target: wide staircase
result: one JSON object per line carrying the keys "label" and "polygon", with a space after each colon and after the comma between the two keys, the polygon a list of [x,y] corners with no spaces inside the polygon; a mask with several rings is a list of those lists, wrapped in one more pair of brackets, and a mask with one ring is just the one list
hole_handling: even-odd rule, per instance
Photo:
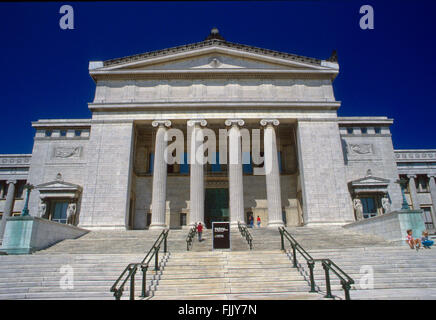
{"label": "wide staircase", "polygon": [[156,291],[151,294],[150,299],[196,299],[200,300],[209,299],[219,300],[252,299],[321,299],[322,295],[315,293],[308,293],[308,284],[296,269],[291,268],[289,259],[281,252],[274,250],[272,251],[227,251],[205,252],[180,252],[172,253],[165,268]]}
{"label": "wide staircase", "polygon": [[[191,251],[198,252],[211,251],[212,246],[212,237],[213,237],[211,229],[203,230],[202,237],[202,242],[197,241],[198,237],[196,234],[192,246]],[[249,249],[247,242],[241,236],[238,230],[231,229],[230,237],[231,247],[232,251],[245,251]]]}
{"label": "wide staircase", "polygon": [[[249,230],[253,239],[253,250],[249,250],[248,244],[235,229],[231,234],[232,251],[212,251],[212,235],[210,229],[203,232],[203,241],[199,243],[195,235],[191,249],[187,252],[186,239],[189,230],[171,230],[168,235],[168,253],[164,254],[161,249],[159,256],[159,269],[154,272],[154,266],[150,266],[147,273],[146,286],[148,295],[144,299],[322,299],[326,292],[325,274],[321,265],[317,264],[314,270],[315,287],[318,293],[309,293],[310,286],[309,271],[306,260],[297,253],[297,268],[293,268],[293,258],[290,246],[286,242],[286,252],[281,251],[280,234],[277,229],[255,228]],[[13,256],[0,256],[0,299],[114,299],[113,293],[108,290],[130,262],[139,262],[153,245],[160,231],[94,231],[78,239],[63,241],[49,248],[31,255]],[[351,299],[436,299],[436,249],[415,251],[408,248],[395,246],[379,238],[354,233],[339,227],[319,228],[297,227],[286,229],[313,258],[329,258],[355,280],[350,292]],[[330,271],[332,293],[335,299],[344,299],[344,292],[338,278]],[[141,271],[136,274],[134,295],[136,299],[141,298]],[[130,283],[127,282],[122,299],[128,299]],[[373,273],[373,286],[368,278]],[[68,281],[71,275],[73,280],[71,288]]]}
{"label": "wide staircase", "polygon": [[[417,252],[406,247],[384,246],[380,247],[352,248],[344,248],[340,250],[325,249],[309,251],[314,258],[330,258],[346,272],[355,282],[350,293],[352,299],[431,299],[436,299],[436,249],[421,249]],[[319,266],[315,271],[315,282],[324,293],[326,291],[323,268]],[[343,299],[344,295],[338,278],[332,276],[331,281],[333,294]],[[304,268],[304,272],[308,274],[307,265],[300,261]]]}

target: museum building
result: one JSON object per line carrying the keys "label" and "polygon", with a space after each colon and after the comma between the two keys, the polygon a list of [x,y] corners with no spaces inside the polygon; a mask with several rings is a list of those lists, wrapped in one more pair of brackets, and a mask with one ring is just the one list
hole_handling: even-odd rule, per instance
{"label": "museum building", "polygon": [[[85,229],[114,229],[179,228],[202,221],[208,228],[213,221],[247,222],[250,216],[260,217],[264,227],[312,225],[342,225],[402,209],[403,195],[412,209],[421,210],[427,230],[433,230],[436,219],[436,150],[394,150],[390,130],[393,120],[386,117],[338,117],[337,112],[342,103],[334,98],[333,82],[340,70],[335,52],[326,60],[305,57],[226,41],[215,28],[202,42],[104,61],[90,61],[89,73],[96,85],[94,100],[88,104],[93,116],[89,119],[38,120],[32,123],[35,133],[32,154],[0,155],[0,212],[3,217],[19,215],[24,206],[26,182],[34,186],[29,199],[30,214],[62,223],[70,223]],[[166,163],[165,151],[174,139],[181,139],[183,148],[176,163]],[[208,162],[204,164],[188,160],[207,143]],[[254,159],[253,152],[256,148],[261,158],[270,164],[268,171]],[[167,138],[176,128],[179,135]],[[408,183],[402,186],[397,182],[400,178]],[[233,155],[237,161],[228,163]]]}

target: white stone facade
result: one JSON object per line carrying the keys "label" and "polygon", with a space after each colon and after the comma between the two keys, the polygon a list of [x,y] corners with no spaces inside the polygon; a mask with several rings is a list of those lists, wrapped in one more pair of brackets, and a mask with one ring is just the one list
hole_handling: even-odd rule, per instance
{"label": "white stone facade", "polygon": [[[394,151],[389,128],[393,121],[385,117],[337,117],[340,104],[334,97],[333,82],[339,71],[336,59],[320,60],[230,43],[213,37],[200,43],[96,63],[91,61],[89,71],[96,84],[95,99],[89,105],[93,118],[80,120],[40,120],[33,123],[36,133],[32,155],[15,156],[29,160],[21,177],[36,187],[30,198],[30,215],[38,215],[42,202],[47,204],[47,217],[54,217],[63,200],[77,205],[77,225],[86,229],[145,229],[152,221],[158,227],[179,228],[208,218],[210,208],[204,204],[209,189],[229,189],[229,179],[234,191],[221,209],[232,208],[230,215],[239,215],[234,220],[246,220],[249,214],[262,219],[262,226],[295,225],[346,224],[357,220],[353,200],[375,196],[380,205],[384,197],[389,198],[389,209],[400,209],[402,199],[401,190],[396,181],[405,168],[398,166],[402,158]],[[273,161],[273,175],[256,175],[250,165],[235,166],[229,171],[224,167],[217,171],[207,164],[196,171],[195,180],[181,163],[171,166],[165,174],[165,166],[152,166],[153,159],[161,159],[164,147],[162,126],[152,126],[153,122],[169,123],[172,128],[180,129],[184,136],[184,152],[189,153],[187,123],[193,120],[205,121],[198,128],[213,130],[218,135],[219,129],[229,129],[224,123],[239,120],[237,129],[260,130],[260,135],[275,142],[260,147]],[[76,186],[77,192],[68,197],[42,197],[37,187],[55,181]],[[0,160],[0,182],[5,183],[17,175],[7,170],[12,164],[1,160],[15,155],[1,155]],[[430,179],[428,196],[419,195],[422,203],[430,205],[434,215],[436,194],[429,192],[435,182]],[[435,175],[434,159],[421,174]],[[241,147],[234,137],[227,142],[233,151]],[[386,183],[384,189],[370,189],[381,181]],[[4,208],[6,200],[0,193],[0,213]],[[16,200],[14,212],[21,209],[21,200]],[[275,125],[262,127],[261,122],[269,121]],[[197,201],[192,210],[191,198]],[[368,188],[359,187],[362,181]],[[381,214],[387,210],[378,208]]]}

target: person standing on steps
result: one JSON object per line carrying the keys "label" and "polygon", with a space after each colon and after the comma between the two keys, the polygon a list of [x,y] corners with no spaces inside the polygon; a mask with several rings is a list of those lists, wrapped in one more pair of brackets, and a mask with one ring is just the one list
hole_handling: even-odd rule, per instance
{"label": "person standing on steps", "polygon": [[257,227],[260,228],[261,222],[261,220],[259,216],[257,216]]}
{"label": "person standing on steps", "polygon": [[200,243],[202,240],[202,233],[203,227],[200,221],[197,226],[198,239]]}
{"label": "person standing on steps", "polygon": [[248,219],[248,226],[249,228],[253,228],[254,222],[253,216],[251,214]]}

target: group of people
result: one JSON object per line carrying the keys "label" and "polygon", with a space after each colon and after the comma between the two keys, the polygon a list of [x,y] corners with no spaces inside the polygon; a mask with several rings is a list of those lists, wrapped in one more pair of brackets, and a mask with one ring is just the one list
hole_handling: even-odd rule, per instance
{"label": "group of people", "polygon": [[434,243],[434,241],[430,240],[428,236],[428,232],[423,230],[421,239],[417,238],[413,238],[412,231],[410,228],[407,232],[406,242],[410,247],[411,249],[415,249],[418,251],[423,245],[423,248],[427,249],[431,249],[431,247]]}
{"label": "group of people", "polygon": [[[200,242],[203,240],[202,237],[203,226],[201,222],[200,222],[196,225],[196,229],[198,237],[198,241]],[[254,224],[254,221],[253,216],[250,215],[248,219],[248,226],[251,228],[253,228]],[[260,228],[261,222],[261,220],[259,216],[257,216],[257,227]]]}
{"label": "group of people", "polygon": [[[422,235],[423,236],[419,239],[420,238],[413,238],[413,233],[412,229],[408,229],[407,232],[406,242],[410,247],[411,249],[415,249],[418,251],[421,247],[421,246],[426,249],[431,249],[431,247],[434,243],[434,241],[430,240],[428,236],[428,232],[423,230]],[[202,240],[202,236],[203,226],[200,221],[196,226],[199,242],[203,241]],[[254,222],[254,218],[250,215],[248,219],[248,226],[253,229]],[[261,220],[259,216],[257,216],[257,227],[260,228],[261,222]]]}
{"label": "group of people", "polygon": [[[252,215],[249,215],[248,220],[248,227],[253,228],[254,226],[254,219]],[[261,220],[259,216],[258,215],[256,220],[257,224],[257,227],[260,228],[261,222]]]}

